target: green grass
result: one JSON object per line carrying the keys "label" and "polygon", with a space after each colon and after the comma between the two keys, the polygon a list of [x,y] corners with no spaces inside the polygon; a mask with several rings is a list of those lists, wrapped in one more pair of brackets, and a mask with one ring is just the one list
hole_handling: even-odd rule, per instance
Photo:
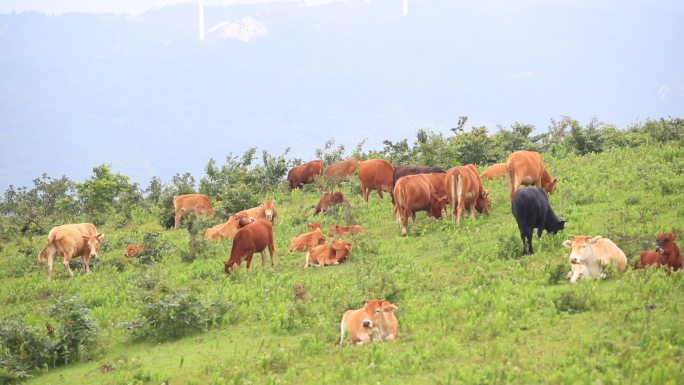
{"label": "green grass", "polygon": [[[684,150],[674,146],[638,148],[564,159],[546,158],[551,175],[560,179],[551,201],[557,215],[568,219],[565,232],[533,239],[536,254],[522,257],[518,230],[510,211],[507,180],[485,181],[492,194],[492,215],[465,218],[458,228],[452,220],[435,221],[420,212],[407,237],[400,237],[389,199],[381,200],[374,193],[365,204],[354,181],[342,188],[352,204],[350,210],[338,209],[322,216],[325,231],[333,223],[345,224],[350,217],[365,227],[367,232],[353,237],[354,247],[347,264],[332,267],[303,269],[304,255],[287,253],[290,239],[305,230],[319,195],[312,190],[275,193],[281,221],[275,226],[276,267],[262,267],[257,253],[249,272],[243,267],[226,279],[222,263],[230,253],[230,240],[210,244],[206,256],[191,263],[181,262],[180,255],[188,246],[187,230],[162,230],[151,215],[140,214],[133,224],[123,229],[103,227],[108,243],[90,276],[79,273],[71,280],[60,263],[53,282],[46,281],[46,268],[34,260],[46,237],[23,239],[4,245],[0,282],[0,304],[4,318],[18,318],[43,329],[48,305],[61,295],[78,295],[90,308],[102,331],[98,359],[40,371],[25,384],[370,384],[410,383],[441,384],[543,383],[558,384],[678,384],[684,377],[684,274],[650,270],[616,274],[604,281],[583,280],[572,286],[565,279],[568,251],[560,245],[570,234],[602,235],[613,239],[632,260],[640,250],[652,249],[657,232],[683,233]],[[205,300],[221,298],[230,306],[221,326],[171,342],[139,341],[122,326],[137,315],[142,305],[140,293],[146,282],[170,288],[187,290]],[[366,346],[338,346],[340,318],[346,309],[360,307],[366,298],[387,297],[399,306],[400,335],[396,341]],[[145,265],[122,257],[124,242],[142,239],[145,231],[159,231],[161,240],[174,246],[160,263]],[[306,300],[296,300],[293,285],[303,284],[308,291]],[[104,374],[97,369],[106,363],[115,369]]]}

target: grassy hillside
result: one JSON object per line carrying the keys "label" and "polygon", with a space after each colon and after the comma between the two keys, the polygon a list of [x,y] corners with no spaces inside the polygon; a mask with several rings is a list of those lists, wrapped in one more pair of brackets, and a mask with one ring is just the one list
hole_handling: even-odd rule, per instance
{"label": "grassy hillside", "polygon": [[[180,259],[188,244],[187,230],[164,230],[156,224],[154,213],[138,212],[134,222],[124,229],[101,228],[108,238],[92,275],[70,278],[58,262],[53,283],[46,280],[46,268],[35,260],[36,252],[44,245],[45,236],[5,244],[0,274],[0,304],[3,318],[21,319],[44,330],[50,305],[61,296],[77,296],[90,308],[100,330],[98,347],[88,362],[45,368],[26,384],[416,384],[540,383],[561,384],[677,384],[684,378],[684,272],[669,274],[657,269],[614,273],[604,281],[582,280],[571,286],[566,280],[568,250],[560,245],[570,234],[602,235],[615,241],[632,261],[639,251],[652,248],[658,232],[683,233],[684,149],[675,146],[643,147],[573,158],[545,160],[552,175],[560,180],[550,202],[559,216],[568,219],[565,232],[534,239],[535,255],[521,257],[522,243],[509,207],[507,180],[485,181],[492,198],[492,215],[465,219],[458,228],[452,220],[435,221],[420,213],[404,238],[391,215],[391,203],[373,194],[368,204],[361,199],[356,181],[342,188],[351,201],[351,209],[339,209],[322,216],[325,231],[330,224],[361,223],[367,232],[353,237],[354,248],[347,264],[332,267],[303,269],[304,255],[286,253],[291,237],[305,231],[319,195],[311,189],[275,194],[281,221],[275,227],[277,266],[263,268],[257,254],[249,271],[241,267],[226,279],[222,264],[230,250],[230,241],[209,244],[202,257],[188,264]],[[181,289],[208,303],[221,304],[228,312],[210,328],[170,342],[134,337],[126,328],[143,310],[146,302]],[[339,346],[339,322],[344,310],[360,307],[366,298],[389,298],[399,307],[400,335],[397,341],[361,346]],[[140,241],[146,232],[159,232],[159,244],[165,245],[162,261],[148,264],[122,257],[125,242]],[[304,299],[295,294],[294,286],[305,287]]]}

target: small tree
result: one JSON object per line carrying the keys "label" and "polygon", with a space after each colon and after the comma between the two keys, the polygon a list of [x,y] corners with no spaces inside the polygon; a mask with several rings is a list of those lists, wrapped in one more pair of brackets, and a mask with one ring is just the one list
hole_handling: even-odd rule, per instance
{"label": "small tree", "polygon": [[76,186],[85,214],[91,217],[94,217],[96,222],[103,222],[109,213],[114,210],[125,218],[130,219],[133,206],[143,198],[138,191],[137,184],[130,184],[128,176],[118,173],[112,173],[110,165],[103,164],[93,168],[93,177]]}

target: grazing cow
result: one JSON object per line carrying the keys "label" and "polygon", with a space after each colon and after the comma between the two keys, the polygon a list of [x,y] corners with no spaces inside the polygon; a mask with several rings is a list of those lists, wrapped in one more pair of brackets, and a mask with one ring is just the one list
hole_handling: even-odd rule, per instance
{"label": "grazing cow", "polygon": [[437,167],[425,166],[398,166],[394,168],[393,175],[393,188],[399,179],[407,175],[424,174],[438,173],[442,174],[442,178],[445,171],[442,169]]}
{"label": "grazing cow", "polygon": [[145,245],[136,243],[132,243],[127,245],[126,249],[124,252],[124,256],[127,257],[137,257],[143,250]]}
{"label": "grazing cow", "polygon": [[369,195],[371,190],[376,190],[380,198],[383,199],[382,191],[387,191],[390,195],[393,194],[393,173],[394,169],[391,163],[387,161],[379,159],[372,159],[363,161],[359,167],[358,175],[360,182],[361,191],[366,202],[368,202]]}
{"label": "grazing cow", "polygon": [[507,169],[509,178],[510,194],[512,200],[514,193],[518,190],[520,185],[532,185],[543,188],[547,193],[552,193],[557,182],[557,178],[552,180],[545,167],[542,157],[538,152],[530,151],[516,151],[509,155],[507,159]]}
{"label": "grazing cow", "polygon": [[319,229],[323,228],[322,227],[322,223],[320,222],[312,222],[308,224],[307,223],[307,227],[312,231],[318,228]]}
{"label": "grazing cow", "polygon": [[437,196],[434,189],[427,176],[423,174],[408,175],[398,179],[397,183],[394,187],[393,195],[395,199],[395,207],[394,211],[398,221],[401,223],[401,234],[406,236],[409,216],[415,223],[415,213],[418,211],[427,211],[428,215],[436,218],[441,219],[444,206],[446,200],[446,196],[440,197]]}
{"label": "grazing cow", "polygon": [[489,167],[480,175],[481,179],[491,180],[495,178],[507,176],[508,174],[507,167],[507,163],[499,163],[493,165]]}
{"label": "grazing cow", "polygon": [[247,269],[249,269],[252,261],[253,254],[257,252],[261,253],[262,266],[265,266],[265,250],[268,248],[271,260],[271,266],[274,266],[274,247],[272,227],[271,222],[265,219],[260,219],[249,225],[238,230],[233,240],[230,258],[224,262],[224,270],[226,274],[229,274],[233,267],[241,264],[243,260],[247,260]]}
{"label": "grazing cow", "polygon": [[532,239],[533,229],[538,228],[538,237],[541,237],[543,229],[553,234],[564,229],[565,220],[558,219],[555,214],[550,205],[548,197],[545,191],[537,187],[530,187],[517,190],[512,200],[512,212],[517,222],[525,250],[525,254],[533,254]]}
{"label": "grazing cow", "polygon": [[655,251],[647,251],[641,252],[640,257],[635,263],[634,268],[644,268],[651,265],[659,266],[663,265],[675,271],[682,269],[682,256],[678,247],[675,243],[676,237],[673,233],[662,233],[657,236],[656,243],[657,245]]}
{"label": "grazing cow", "polygon": [[360,225],[343,226],[334,224],[330,227],[328,235],[331,237],[344,235],[350,233],[362,233],[364,230],[362,226]]}
{"label": "grazing cow", "polygon": [[301,251],[300,252],[311,250],[310,249],[326,242],[326,238],[325,236],[319,227],[310,232],[304,233],[297,236],[291,240],[291,244],[289,252]]}
{"label": "grazing cow", "polygon": [[319,201],[314,213],[314,216],[319,214],[321,212],[325,212],[330,206],[334,204],[338,204],[347,203],[347,202],[342,192],[324,192],[322,196]]}
{"label": "grazing cow", "polygon": [[[97,252],[99,251],[100,243],[104,237],[102,233],[98,233],[95,225],[88,223],[81,223],[77,224],[68,224],[57,226],[52,228],[48,235],[48,241],[46,245],[38,254],[38,260],[47,264],[49,273],[47,279],[52,280],[53,262],[55,255],[63,254],[63,264],[68,271],[71,277],[73,277],[73,272],[70,268],[69,263],[75,257],[81,256],[86,274],[90,273],[89,263],[91,258],[97,257]],[[47,251],[47,259],[42,255]]]}
{"label": "grazing cow", "polygon": [[179,229],[182,215],[187,212],[194,212],[197,216],[201,214],[209,216],[214,216],[215,212],[207,195],[203,194],[187,194],[176,196],[173,201],[175,213],[175,219],[174,228]]}
{"label": "grazing cow", "polygon": [[317,264],[319,267],[332,265],[342,263],[344,262],[351,251],[352,246],[351,242],[339,240],[333,240],[332,242],[320,245],[313,248],[308,251],[305,257],[305,263],[304,268],[308,268],[311,263]]}
{"label": "grazing cow", "polygon": [[394,312],[399,311],[397,306],[386,300],[367,300],[363,308],[352,310],[348,310],[344,314],[340,324],[340,345],[343,345],[346,337],[353,343],[359,345],[373,341],[381,341],[392,340],[398,337],[399,324]]}
{"label": "grazing cow", "polygon": [[361,161],[357,158],[353,157],[346,160],[335,163],[328,166],[325,174],[327,179],[335,178],[339,181],[344,181],[348,179],[357,169]]}
{"label": "grazing cow", "polygon": [[447,171],[443,184],[447,192],[447,199],[450,204],[452,217],[455,217],[458,226],[460,224],[460,220],[463,212],[467,204],[470,209],[471,216],[475,216],[475,210],[489,214],[489,207],[488,194],[485,190],[474,165],[469,164],[465,166],[459,166],[451,168]]}
{"label": "grazing cow", "polygon": [[278,214],[274,207],[276,202],[275,200],[266,200],[258,206],[248,209],[243,210],[235,214],[240,217],[250,217],[255,220],[262,219],[268,219],[273,225]]}
{"label": "grazing cow", "polygon": [[291,189],[300,188],[303,184],[312,183],[316,175],[322,175],[324,167],[322,160],[313,160],[294,167],[289,170],[287,177]]}
{"label": "grazing cow", "polygon": [[255,221],[255,218],[240,214],[236,214],[231,216],[230,216],[226,222],[218,224],[210,228],[205,231],[204,240],[216,240],[229,237],[231,240],[239,229]]}
{"label": "grazing cow", "polygon": [[567,275],[571,283],[575,283],[579,278],[605,278],[604,268],[610,264],[619,272],[625,272],[627,265],[627,259],[623,251],[614,243],[610,239],[599,236],[594,237],[586,236],[573,236],[563,242],[563,246],[572,249],[569,259],[571,270]]}

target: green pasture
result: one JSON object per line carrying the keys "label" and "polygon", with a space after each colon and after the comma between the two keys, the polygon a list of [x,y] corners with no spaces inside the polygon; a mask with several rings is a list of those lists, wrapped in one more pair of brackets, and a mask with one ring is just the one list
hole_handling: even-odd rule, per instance
{"label": "green pasture", "polygon": [[[657,269],[611,273],[605,281],[581,280],[572,286],[564,277],[569,270],[568,251],[560,244],[571,234],[603,235],[622,247],[632,263],[640,250],[653,249],[657,233],[672,232],[684,237],[684,149],[676,145],[644,146],[562,159],[544,156],[551,175],[560,179],[551,200],[555,213],[568,221],[565,232],[534,238],[535,255],[521,256],[522,242],[510,209],[507,180],[485,181],[492,200],[491,216],[465,217],[459,228],[452,219],[432,220],[420,212],[404,238],[393,217],[389,195],[381,201],[374,191],[366,204],[354,179],[340,187],[350,201],[349,207],[337,207],[315,219],[312,214],[320,192],[310,185],[303,191],[280,191],[269,196],[276,199],[279,221],[275,227],[276,265],[263,267],[257,253],[249,271],[242,267],[226,278],[222,264],[230,252],[231,240],[209,243],[191,263],[181,259],[190,242],[187,229],[167,230],[158,225],[157,213],[137,210],[131,223],[120,228],[100,227],[107,240],[90,276],[78,269],[71,280],[59,260],[55,265],[55,279],[48,283],[46,267],[35,260],[47,236],[18,239],[3,245],[0,269],[0,318],[17,320],[45,331],[45,322],[55,324],[47,309],[60,297],[77,297],[87,306],[98,327],[97,344],[82,361],[59,366],[48,365],[31,373],[25,384],[553,384],[684,384],[684,272],[670,273]],[[179,339],[161,339],[137,335],[129,327],[150,300],[175,292],[189,293],[204,304],[220,303],[226,313]],[[290,240],[314,220],[322,220],[326,233],[329,225],[360,223],[367,231],[350,238],[354,245],[347,263],[333,267],[303,269],[304,253],[287,253]],[[367,298],[388,298],[399,307],[400,334],[396,341],[360,346],[339,346],[339,323],[344,310],[360,307]],[[125,243],[141,240],[149,232],[157,232],[162,259],[148,263],[123,257]]]}

